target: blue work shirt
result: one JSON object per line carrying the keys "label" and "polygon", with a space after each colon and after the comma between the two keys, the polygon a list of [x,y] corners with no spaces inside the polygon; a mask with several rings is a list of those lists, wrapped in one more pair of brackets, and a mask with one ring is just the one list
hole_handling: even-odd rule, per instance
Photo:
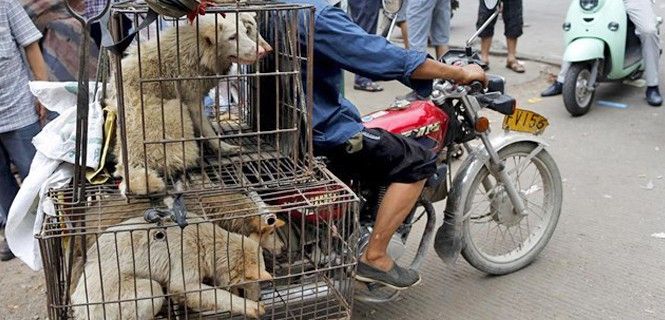
{"label": "blue work shirt", "polygon": [[[313,96],[314,100],[313,115],[313,142],[318,147],[333,147],[344,143],[364,128],[357,108],[341,94],[343,69],[374,80],[398,80],[424,96],[430,95],[432,80],[411,80],[411,74],[429,57],[426,53],[403,49],[392,44],[384,38],[377,35],[370,35],[353,22],[343,10],[332,6],[325,0],[285,0],[280,2],[310,4],[315,7],[313,76]],[[307,35],[308,24],[301,18],[301,35]],[[305,38],[302,43],[307,43]]]}

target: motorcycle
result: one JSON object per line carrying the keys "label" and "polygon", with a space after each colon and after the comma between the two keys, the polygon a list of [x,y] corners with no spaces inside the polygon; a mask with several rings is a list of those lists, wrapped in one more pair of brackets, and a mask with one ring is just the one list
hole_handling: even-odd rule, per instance
{"label": "motorcycle", "polygon": [[[434,81],[432,94],[427,99],[415,101],[398,101],[387,109],[363,116],[363,125],[368,128],[379,128],[414,139],[431,149],[437,156],[437,173],[428,180],[417,204],[390,241],[388,252],[393,259],[416,270],[421,267],[429,246],[433,244],[436,252],[443,261],[449,263],[455,262],[460,253],[474,268],[493,275],[508,274],[529,265],[546,246],[556,227],[562,204],[562,180],[555,161],[547,150],[547,143],[538,137],[549,124],[546,118],[532,111],[517,109],[515,99],[505,94],[505,80],[497,76],[492,76],[486,90],[481,83],[462,85],[443,80]],[[360,199],[358,254],[362,253],[368,245],[379,205],[388,186],[366,184],[363,180],[348,184]],[[368,302],[385,302],[395,299],[400,292],[374,283],[358,284],[363,290],[356,290],[356,300]],[[452,50],[442,57],[443,62],[456,65],[473,64],[483,65],[478,53],[473,51],[470,45],[480,30],[468,41],[465,50]],[[407,264],[402,260],[407,250],[407,240],[413,236],[414,224],[424,218],[425,225],[415,257]],[[492,135],[488,118],[480,114],[486,108],[504,115],[502,134]],[[451,171],[452,154],[455,145],[463,145],[468,154],[453,178]],[[446,199],[442,226],[436,230],[437,216],[433,203]],[[308,217],[307,223],[314,224],[339,215],[327,211]],[[485,5],[492,10],[497,8],[497,1],[485,0]]]}
{"label": "motorcycle", "polygon": [[[595,0],[577,0],[571,2],[563,27],[566,46],[563,60],[572,64],[566,75],[563,87],[563,98],[566,109],[572,116],[580,116],[585,114],[590,110],[598,83],[611,81],[634,80],[641,78],[644,68],[640,39],[635,33],[635,25],[627,16],[626,9],[622,1]],[[659,26],[663,19],[659,18]]]}

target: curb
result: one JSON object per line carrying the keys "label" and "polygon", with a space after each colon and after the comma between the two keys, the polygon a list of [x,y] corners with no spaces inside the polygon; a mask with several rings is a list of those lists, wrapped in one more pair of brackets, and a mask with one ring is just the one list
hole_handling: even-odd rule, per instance
{"label": "curb", "polygon": [[[562,57],[554,56],[548,56],[525,54],[518,54],[517,57],[518,59],[540,63],[550,65],[550,66],[561,67]],[[507,56],[507,51],[499,50],[494,50],[490,49],[490,55],[495,56],[503,57]],[[450,48],[459,49],[463,49],[466,47],[462,45],[450,45]]]}

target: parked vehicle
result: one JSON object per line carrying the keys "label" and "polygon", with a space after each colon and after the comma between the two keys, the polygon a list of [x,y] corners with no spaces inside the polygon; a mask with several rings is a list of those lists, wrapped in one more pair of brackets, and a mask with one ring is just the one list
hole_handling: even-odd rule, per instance
{"label": "parked vehicle", "polygon": [[635,80],[640,78],[644,70],[640,39],[635,33],[635,25],[627,16],[626,10],[623,1],[593,0],[580,0],[571,2],[563,28],[566,47],[563,60],[572,64],[565,76],[563,87],[563,97],[565,106],[569,113],[574,116],[584,115],[590,110],[598,83],[602,82],[619,81],[627,79]]}

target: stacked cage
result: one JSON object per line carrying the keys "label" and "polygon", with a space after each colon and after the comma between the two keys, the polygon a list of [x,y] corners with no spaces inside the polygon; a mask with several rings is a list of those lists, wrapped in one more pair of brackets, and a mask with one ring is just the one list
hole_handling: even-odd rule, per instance
{"label": "stacked cage", "polygon": [[[311,128],[312,104],[313,9],[309,6],[255,2],[209,7],[204,15],[181,19],[161,18],[140,32],[126,53],[111,55],[110,79],[104,98],[107,121],[117,115],[115,130],[105,130],[109,143],[105,165],[114,177],[101,184],[77,183],[48,193],[57,213],[45,218],[39,238],[47,284],[49,318],[54,319],[170,319],[207,318],[322,319],[351,318],[353,290],[352,275],[356,266],[358,233],[358,207],[356,195],[313,157]],[[123,20],[131,20],[136,31],[151,14],[143,3],[123,2],[111,7],[110,27],[116,41],[121,39]]]}

